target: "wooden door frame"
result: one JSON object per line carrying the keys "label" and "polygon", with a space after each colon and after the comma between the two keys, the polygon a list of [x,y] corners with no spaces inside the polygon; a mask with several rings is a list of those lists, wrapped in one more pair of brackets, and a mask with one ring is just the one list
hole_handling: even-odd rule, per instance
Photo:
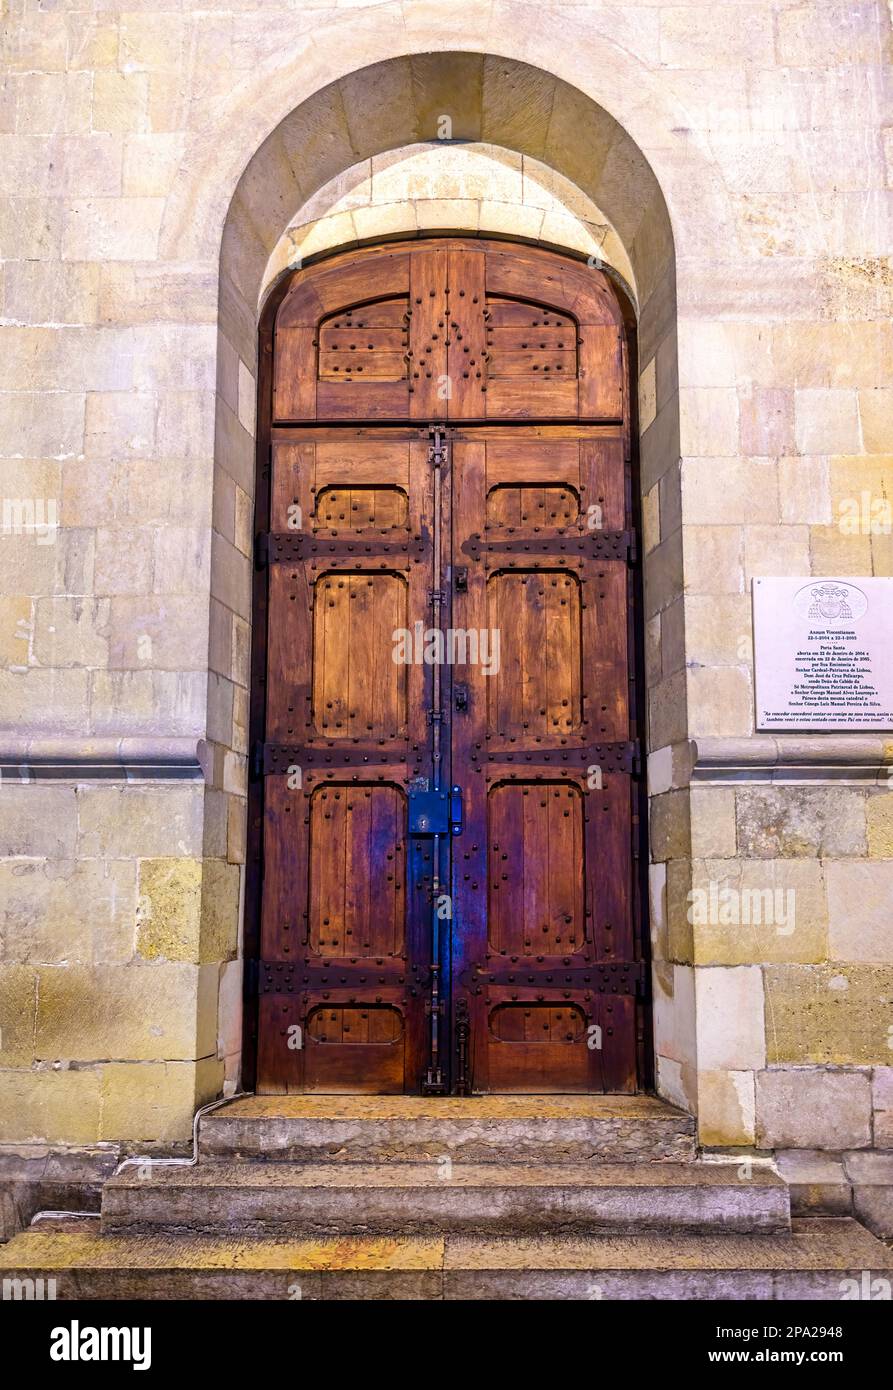
{"label": "wooden door frame", "polygon": [[[640,1012],[642,1026],[637,1048],[638,1090],[654,1090],[654,1023],[650,979],[651,960],[647,759],[647,718],[645,644],[644,567],[638,411],[637,321],[632,299],[618,276],[609,276],[623,319],[627,384],[632,523],[640,544],[632,570],[632,598],[629,614],[630,647],[633,685],[630,710],[641,732],[642,772],[634,782],[638,824],[633,826],[635,869],[632,887],[632,907],[648,983]],[[241,1090],[256,1090],[259,999],[257,990],[262,901],[264,777],[254,764],[254,750],[263,743],[266,720],[266,685],[268,597],[267,572],[258,564],[256,544],[252,556],[252,584],[249,709],[247,825],[243,932]],[[258,329],[257,408],[256,418],[254,536],[267,532],[270,526],[273,396],[273,343],[276,315],[297,271],[286,270],[272,288],[261,308]],[[439,232],[414,233],[381,241],[373,239],[347,247],[337,247],[307,258],[300,270],[355,249],[393,246],[395,241],[415,242],[458,236],[474,244],[476,235],[452,229]],[[486,239],[519,246],[533,246],[560,259],[586,264],[583,254],[521,237],[488,233]]]}

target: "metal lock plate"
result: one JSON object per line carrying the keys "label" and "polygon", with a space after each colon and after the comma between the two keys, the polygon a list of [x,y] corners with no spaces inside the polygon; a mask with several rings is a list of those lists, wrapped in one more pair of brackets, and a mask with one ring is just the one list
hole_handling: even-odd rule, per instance
{"label": "metal lock plate", "polygon": [[408,832],[410,836],[447,835],[450,829],[450,799],[447,791],[431,791],[411,788],[408,794]]}

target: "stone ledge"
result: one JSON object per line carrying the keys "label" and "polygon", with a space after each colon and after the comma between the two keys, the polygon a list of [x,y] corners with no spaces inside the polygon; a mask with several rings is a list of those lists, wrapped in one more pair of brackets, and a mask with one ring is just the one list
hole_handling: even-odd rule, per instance
{"label": "stone ledge", "polygon": [[69,780],[101,779],[122,780],[204,780],[210,750],[205,740],[192,737],[153,736],[85,738],[34,738],[6,732],[0,740],[0,776],[24,783],[46,779]]}
{"label": "stone ledge", "polygon": [[691,763],[690,777],[693,783],[790,783],[839,781],[887,785],[889,771],[893,764],[893,735],[828,733],[807,735],[758,735],[738,738],[706,737],[692,740],[689,746]]}

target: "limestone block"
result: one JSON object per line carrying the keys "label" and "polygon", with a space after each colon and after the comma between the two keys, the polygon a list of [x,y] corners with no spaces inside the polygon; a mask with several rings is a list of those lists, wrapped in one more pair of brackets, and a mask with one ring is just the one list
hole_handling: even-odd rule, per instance
{"label": "limestone block", "polygon": [[0,1066],[5,1069],[20,1066],[30,1066],[35,1056],[34,1038],[37,1002],[37,972],[30,964],[4,961],[0,962],[0,1010],[2,1014],[2,1028],[0,1032]]}
{"label": "limestone block", "polygon": [[58,254],[61,246],[63,207],[60,199],[47,196],[39,197],[13,196],[0,199],[0,242],[7,257],[22,260],[31,256],[45,258]]}
{"label": "limestone block", "polygon": [[751,387],[739,390],[740,445],[742,453],[752,456],[777,456],[791,453],[794,442],[794,408],[793,393],[790,389]]}
{"label": "limestone block", "polygon": [[794,526],[747,526],[744,531],[745,561],[745,583],[759,576],[803,575],[810,573],[810,530],[806,525]]}
{"label": "limestone block", "polygon": [[250,628],[248,623],[239,616],[233,615],[232,654],[232,672],[234,681],[247,688],[249,681],[250,649]]}
{"label": "limestone block", "polygon": [[104,666],[108,663],[109,647],[109,605],[107,600],[92,600],[84,598],[50,598],[37,600],[33,648],[34,659],[40,664],[49,667],[80,666]]}
{"label": "limestone block", "polygon": [[102,70],[94,74],[93,119],[93,130],[120,133],[143,129],[145,125],[148,94],[148,79],[143,73],[131,71]]}
{"label": "limestone block", "polygon": [[875,16],[869,8],[832,3],[817,10],[813,5],[804,4],[787,8],[777,16],[777,62],[785,67],[806,68],[840,65],[870,65],[878,60],[878,41]]}
{"label": "limestone block", "polygon": [[694,858],[709,859],[735,858],[736,848],[735,793],[732,788],[708,787],[692,787],[690,791],[691,839],[691,853]]}
{"label": "limestone block", "polygon": [[756,459],[686,458],[683,462],[682,481],[684,521],[688,525],[707,525],[776,524],[779,518],[777,466],[772,461]]}
{"label": "limestone block", "polygon": [[757,1143],[762,1147],[801,1148],[832,1150],[866,1147],[870,1142],[870,1080],[864,1072],[832,1072],[811,1068],[785,1068],[758,1073],[756,1080]]}
{"label": "limestone block", "polygon": [[726,666],[717,668],[695,667],[688,671],[689,729],[692,736],[727,736],[750,734],[753,726],[753,696],[750,671],[743,667]]}
{"label": "limestone block", "polygon": [[[213,456],[214,439],[215,397],[211,392],[168,391],[160,398],[157,421],[156,448],[163,457],[184,460],[199,458],[206,460]],[[231,455],[224,453],[221,458],[225,466],[231,469]]]}
{"label": "limestone block", "polygon": [[229,679],[232,677],[232,651],[233,637],[232,626],[233,616],[230,611],[216,599],[212,598],[210,602],[209,623],[209,669]]}
{"label": "limestone block", "polygon": [[686,672],[679,671],[651,686],[648,693],[649,740],[652,746],[659,746],[680,741],[686,736]]}
{"label": "limestone block", "polygon": [[830,935],[830,951],[832,958],[837,960],[893,963],[893,933],[891,929],[891,904],[893,900],[893,862],[849,862],[841,861],[827,864]]}
{"label": "limestone block", "polygon": [[207,737],[216,743],[229,744],[233,718],[233,686],[231,681],[211,672],[208,684],[208,704]]}
{"label": "limestone block", "polygon": [[132,955],[136,873],[134,865],[125,861],[71,860],[25,858],[0,861],[0,894],[6,916],[6,947],[19,961],[56,964],[125,961]]}
{"label": "limestone block", "polygon": [[766,967],[766,1021],[769,1062],[844,1064],[882,1064],[890,1058],[890,1001],[893,994],[893,971],[890,967],[841,964],[825,966],[778,965]]}
{"label": "limestone block", "polygon": [[818,575],[867,575],[871,572],[872,556],[870,535],[845,535],[838,525],[825,527],[813,526],[810,531],[811,573]]}
{"label": "limestone block", "polygon": [[251,567],[249,558],[215,532],[212,536],[211,549],[211,579],[213,596],[247,621],[250,614],[250,581]]}
{"label": "limestone block", "polygon": [[4,267],[3,288],[4,316],[8,319],[35,324],[47,323],[90,324],[97,320],[100,268],[94,264],[84,264],[51,262],[36,260],[8,261]]}
{"label": "limestone block", "polygon": [[233,864],[242,864],[246,861],[247,807],[244,798],[236,795],[229,795],[227,799],[228,813],[227,818],[226,859]]}
{"label": "limestone block", "polygon": [[[97,531],[97,545],[94,575],[94,588],[97,595],[121,596],[149,594],[152,588],[152,574],[154,554],[154,538],[150,528],[137,529],[128,527],[114,528],[103,527]],[[145,664],[152,664],[150,656]]]}
{"label": "limestone block", "polygon": [[744,857],[773,859],[782,857],[864,855],[866,850],[865,794],[860,790],[837,787],[822,788],[789,786],[742,786],[736,793],[739,849]]}
{"label": "limestone block", "polygon": [[241,1053],[242,1039],[242,1006],[243,962],[239,959],[222,964],[220,974],[217,1056],[222,1059]]}
{"label": "limestone block", "polygon": [[67,66],[73,70],[88,70],[96,68],[113,67],[117,64],[119,39],[117,19],[107,12],[95,15],[79,11],[66,15],[67,43]]}
{"label": "limestone block", "polygon": [[751,608],[749,594],[735,595],[687,596],[685,602],[685,639],[687,660],[707,666],[738,665],[751,654]]}
{"label": "limestone block", "polygon": [[89,73],[31,73],[19,85],[16,118],[16,130],[23,135],[40,135],[89,133],[91,129],[91,81]]}
{"label": "limestone block", "polygon": [[101,1116],[99,1137],[103,1141],[167,1141],[186,1140],[191,1137],[193,1116],[196,1108],[196,1062],[128,1062],[106,1064],[101,1069]]}
{"label": "limestone block", "polygon": [[652,859],[656,862],[688,856],[690,851],[689,795],[688,790],[676,790],[652,797],[650,805],[650,834]]}
{"label": "limestone block", "polygon": [[29,662],[29,650],[32,634],[32,599],[26,596],[0,597],[0,664],[7,666],[26,666]]}
{"label": "limestone block", "polygon": [[247,794],[247,758],[234,752],[226,752],[224,756],[223,777],[223,786],[226,791],[243,796]]}
{"label": "limestone block", "polygon": [[157,326],[143,325],[133,329],[134,385],[138,391],[149,393],[169,390],[214,390],[216,383],[216,332],[212,325],[178,325],[166,324]]}
{"label": "limestone block", "polygon": [[788,524],[828,525],[832,519],[830,488],[830,468],[828,459],[823,457],[785,457],[779,460],[779,492],[781,521]]}
{"label": "limestone block", "polygon": [[740,594],[744,592],[743,565],[743,531],[741,527],[728,526],[686,525],[684,531],[684,573],[686,594]]}
{"label": "limestone block", "polygon": [[205,859],[203,873],[201,911],[201,961],[214,961],[225,960],[236,953],[238,939],[240,890],[241,876],[239,866],[222,860]]}
{"label": "limestone block", "polygon": [[639,378],[639,426],[642,433],[646,431],[653,421],[657,413],[656,368],[656,358],[652,357],[643,370]]}
{"label": "limestone block", "polygon": [[794,402],[797,452],[805,455],[826,454],[844,454],[858,452],[861,446],[861,436],[857,395],[854,391],[839,389],[817,389],[805,388],[796,390]]}
{"label": "limestone block", "polygon": [[755,1139],[755,1079],[753,1071],[743,1070],[699,1070],[697,1076],[698,1106],[698,1140],[703,1146],[732,1147],[752,1145]]}
{"label": "limestone block", "polygon": [[197,1051],[196,1021],[199,998],[199,966],[167,962],[150,964],[44,967],[39,972],[37,1014],[35,1036],[37,1055],[50,1060],[63,1059],[88,1061],[118,1056],[136,1061],[194,1059]]}
{"label": "limestone block", "polygon": [[737,964],[793,961],[822,962],[828,957],[828,929],[824,874],[817,860],[780,860],[710,859],[694,861],[691,886],[692,896],[685,907],[692,923],[695,961],[699,964]]}
{"label": "limestone block", "polygon": [[197,963],[200,958],[200,920],[202,865],[199,860],[183,858],[161,858],[141,860],[138,867],[138,886],[139,898],[136,941],[137,952],[146,960],[165,960]]}
{"label": "limestone block", "polygon": [[118,671],[96,670],[89,675],[89,716],[90,732],[95,735],[139,734],[158,726],[159,714],[155,702],[154,672],[148,671]]}
{"label": "limestone block", "polygon": [[680,391],[680,438],[683,453],[693,456],[724,458],[737,458],[739,451],[739,406],[737,393],[729,388],[694,388],[682,387]]}
{"label": "limestone block", "polygon": [[180,322],[203,323],[213,322],[217,313],[218,273],[216,267],[197,265],[185,269],[163,263],[140,263],[112,262],[100,265],[99,317],[102,322],[136,325],[142,323]]}
{"label": "limestone block", "polygon": [[233,534],[236,547],[245,555],[249,557],[253,554],[254,538],[254,512],[252,499],[237,485],[235,489],[234,527]]}
{"label": "limestone block", "polygon": [[247,754],[249,741],[249,695],[246,689],[236,686],[233,692],[233,716],[231,741],[234,752]]}
{"label": "limestone block", "polygon": [[95,1142],[99,1137],[100,1105],[100,1075],[97,1069],[40,1070],[39,1076],[30,1071],[0,1071],[0,1142],[38,1142],[80,1144]]}
{"label": "limestone block", "polygon": [[[402,233],[416,231],[418,224],[416,205],[399,203],[382,206],[357,207],[351,213],[356,238],[360,241],[392,236]],[[537,227],[542,219],[537,217]]]}
{"label": "limestone block", "polygon": [[712,14],[712,22],[706,26],[696,7],[666,7],[660,9],[660,64],[673,68],[709,69],[724,65],[760,68],[771,67],[774,61],[772,18],[761,6],[748,5],[746,17],[739,7],[721,7]]}
{"label": "limestone block", "polygon": [[695,970],[695,991],[698,1067],[707,1071],[727,1069],[745,1070],[763,1068],[766,1064],[766,1043],[763,1014],[763,972],[756,966],[734,967],[706,967]]}
{"label": "limestone block", "polygon": [[866,452],[882,454],[889,453],[893,439],[893,389],[886,388],[858,392],[858,405],[862,431],[862,443]]}
{"label": "limestone block", "polygon": [[80,261],[94,259],[140,261],[154,258],[157,253],[159,235],[165,200],[159,197],[77,198],[67,206],[64,218],[63,243],[63,259]]}
{"label": "limestone block", "polygon": [[42,669],[34,667],[27,670],[0,670],[0,726],[15,728],[19,735],[83,733],[86,727],[85,715],[88,698],[88,673],[82,669]]}
{"label": "limestone block", "polygon": [[143,456],[151,449],[155,436],[156,401],[152,393],[136,393],[128,391],[89,392],[86,399],[85,446],[90,455],[101,458]]}
{"label": "limestone block", "polygon": [[866,802],[866,814],[869,857],[873,859],[893,859],[893,797],[889,793],[888,786],[883,791],[870,795]]}
{"label": "limestone block", "polygon": [[666,933],[668,959],[680,963],[691,964],[694,959],[694,933],[689,911],[692,880],[692,862],[687,859],[671,859],[667,864],[667,929]]}
{"label": "limestone block", "polygon": [[695,1054],[695,1020],[694,971],[688,966],[674,965],[667,968],[657,968],[653,971],[655,1028],[655,1048],[660,1055],[685,1066],[692,1066]]}
{"label": "limestone block", "polygon": [[24,391],[0,393],[0,457],[16,457],[23,453],[22,442],[27,439],[29,456],[57,458],[81,453],[83,448],[85,399],[83,393],[61,391],[52,394]]}
{"label": "limestone block", "polygon": [[208,601],[194,596],[150,595],[139,597],[126,595],[112,597],[109,624],[109,666],[113,669],[140,669],[149,666],[154,670],[202,670],[207,660],[207,621],[205,615]]}
{"label": "limestone block", "polygon": [[182,594],[198,595],[207,593],[210,581],[210,564],[211,532],[209,527],[189,528],[170,525],[156,530],[154,543],[153,586],[154,593],[167,595]]}
{"label": "limestone block", "polygon": [[893,1065],[875,1067],[872,1077],[872,1101],[874,1116],[874,1142],[877,1147],[882,1148],[893,1149]]}
{"label": "limestone block", "polygon": [[24,784],[4,779],[0,796],[0,853],[5,857],[31,857],[72,858],[76,839],[76,793],[73,787],[31,783]]}
{"label": "limestone block", "polygon": [[126,72],[140,72],[158,70],[177,70],[183,56],[184,22],[177,15],[167,12],[162,23],[156,13],[134,13],[126,12],[120,17],[119,63]]}
{"label": "limestone block", "polygon": [[202,798],[200,785],[158,787],[133,785],[124,787],[85,784],[77,788],[77,826],[79,854],[87,857],[128,858],[201,857]]}

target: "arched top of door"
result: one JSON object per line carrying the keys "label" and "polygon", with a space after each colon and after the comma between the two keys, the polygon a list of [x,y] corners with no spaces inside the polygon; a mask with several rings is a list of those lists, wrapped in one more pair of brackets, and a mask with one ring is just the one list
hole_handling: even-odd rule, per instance
{"label": "arched top of door", "polygon": [[622,421],[625,339],[622,311],[608,276],[597,269],[542,248],[475,238],[440,237],[349,251],[293,273],[279,305],[274,324],[273,422],[282,424],[330,420],[496,419]]}

